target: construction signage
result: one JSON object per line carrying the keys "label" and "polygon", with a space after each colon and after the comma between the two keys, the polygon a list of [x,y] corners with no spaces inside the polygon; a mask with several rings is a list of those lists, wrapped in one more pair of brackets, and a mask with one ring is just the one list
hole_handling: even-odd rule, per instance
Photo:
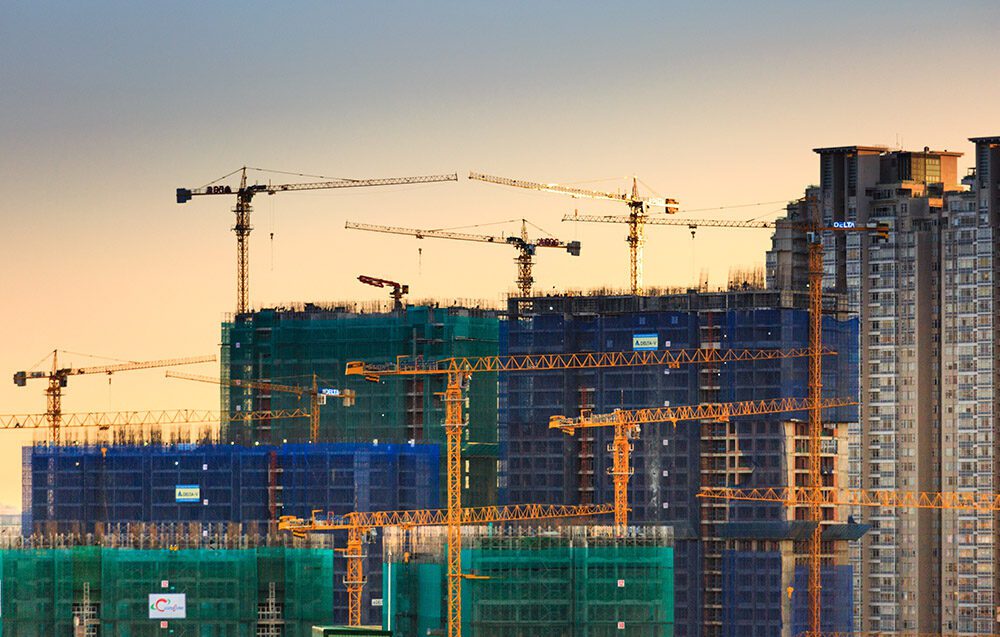
{"label": "construction signage", "polygon": [[186,594],[149,594],[149,619],[182,619],[186,618]]}

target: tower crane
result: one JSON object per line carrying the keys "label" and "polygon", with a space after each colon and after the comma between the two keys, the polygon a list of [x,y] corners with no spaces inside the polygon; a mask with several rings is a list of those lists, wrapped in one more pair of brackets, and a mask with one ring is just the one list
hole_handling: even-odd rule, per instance
{"label": "tower crane", "polygon": [[[803,411],[811,407],[807,400],[800,398],[783,398],[779,399],[717,403],[708,403],[691,406],[663,407],[632,410],[616,410],[608,414],[595,415],[586,410],[578,419],[556,414],[550,417],[549,427],[573,435],[577,429],[609,427],[614,427],[613,441],[609,448],[613,453],[612,467],[609,471],[614,483],[615,524],[620,533],[627,525],[627,488],[632,471],[630,464],[632,448],[631,441],[639,438],[641,424],[670,423],[676,427],[678,422],[708,420],[719,422],[727,422],[733,417]],[[823,409],[856,405],[857,401],[850,399],[825,399],[820,403]]]}
{"label": "tower crane", "polygon": [[43,379],[47,380],[46,397],[46,415],[51,432],[52,441],[57,440],[62,417],[62,388],[66,387],[69,376],[88,374],[100,374],[111,375],[118,372],[210,362],[214,362],[217,358],[213,355],[183,358],[130,362],[108,365],[74,368],[76,367],[58,367],[58,350],[53,350],[51,371],[18,371],[13,376],[14,384],[20,387],[26,386],[27,380]]}
{"label": "tower crane", "polygon": [[379,288],[390,287],[392,288],[390,295],[393,300],[393,306],[394,310],[399,310],[403,309],[402,299],[404,295],[409,293],[409,285],[385,279],[378,278],[365,275],[358,275],[358,281],[364,284]]}
{"label": "tower crane", "polygon": [[[342,530],[349,531],[346,547],[340,550],[347,560],[347,573],[343,581],[348,589],[349,605],[349,626],[360,626],[362,593],[366,580],[363,571],[363,554],[362,539],[364,533],[374,528],[395,527],[410,529],[419,526],[446,526],[450,523],[447,509],[369,512],[354,512],[341,516],[318,517],[315,511],[309,520],[290,516],[279,517],[279,530],[289,531],[298,537],[304,537],[306,533]],[[612,505],[591,505],[573,506],[528,504],[519,505],[464,508],[461,512],[460,524],[464,526],[496,523],[533,521],[577,517],[586,517],[612,513]],[[466,579],[477,576],[465,574]]]}
{"label": "tower crane", "polygon": [[328,397],[340,399],[346,408],[355,405],[356,394],[354,390],[319,387],[317,374],[312,374],[312,383],[310,387],[249,380],[233,379],[226,381],[213,377],[176,372],[168,370],[165,377],[218,384],[226,384],[236,387],[295,394],[299,398],[307,394],[310,398],[310,441],[316,443],[319,439],[320,406],[325,403]]}
{"label": "tower crane", "polygon": [[517,287],[522,296],[530,295],[534,280],[532,274],[534,257],[537,248],[560,248],[574,256],[579,256],[581,248],[580,241],[565,242],[555,238],[547,237],[532,240],[528,237],[527,220],[521,219],[521,235],[500,236],[462,233],[440,230],[427,230],[366,224],[348,221],[344,227],[352,229],[413,236],[418,239],[431,238],[438,238],[489,243],[512,246],[519,252],[515,260],[518,269],[516,282]]}
{"label": "tower crane", "polygon": [[[464,426],[463,412],[464,396],[471,374],[482,373],[594,369],[639,366],[664,366],[676,368],[683,364],[736,362],[810,356],[810,349],[772,350],[728,349],[707,349],[512,355],[477,357],[455,357],[432,361],[399,357],[394,364],[380,365],[356,361],[347,363],[346,375],[359,375],[371,382],[379,382],[383,377],[436,375],[445,376],[447,383],[444,394],[445,412],[447,503],[447,570],[448,574],[447,615],[447,637],[461,637],[461,521],[463,517],[461,501],[461,443]],[[821,353],[833,353],[825,349]]]}
{"label": "tower crane", "polygon": [[[890,230],[886,223],[859,224],[852,221],[836,222],[829,226],[814,222],[819,217],[813,213],[813,220],[743,221],[657,218],[651,222],[657,225],[685,226],[693,231],[698,227],[719,227],[741,229],[766,229],[787,228],[804,233],[808,244],[809,334],[808,410],[810,487],[818,492],[822,490],[821,454],[822,420],[821,414],[822,370],[822,300],[823,252],[822,237],[824,233],[865,233],[885,240]],[[822,511],[818,495],[809,506],[809,520],[817,523],[810,542],[809,557],[809,610],[811,635],[819,635],[821,622],[821,580],[820,573],[822,557],[821,534]],[[617,223],[625,221],[622,217],[583,217],[568,214],[563,220],[572,220]],[[798,202],[815,203],[810,197]]]}
{"label": "tower crane", "polygon": [[577,197],[624,202],[629,208],[629,213],[626,217],[629,228],[626,240],[629,247],[630,261],[630,289],[632,294],[640,294],[643,287],[643,267],[644,227],[648,220],[647,211],[651,208],[663,208],[668,215],[676,212],[678,202],[671,198],[640,198],[638,191],[637,180],[633,178],[631,194],[611,193],[552,184],[547,184],[487,175],[471,171],[468,178],[491,183],[534,190],[559,193]]}
{"label": "tower crane", "polygon": [[[237,240],[237,298],[236,313],[241,314],[249,311],[249,253],[248,238],[252,229],[250,221],[251,203],[256,194],[264,193],[271,195],[280,192],[397,185],[428,183],[450,181],[458,181],[457,173],[448,174],[392,178],[358,179],[337,179],[303,183],[279,184],[249,184],[247,178],[247,170],[263,170],[245,167],[217,179],[205,186],[193,189],[176,188],[176,200],[178,204],[186,203],[196,196],[209,195],[236,195],[236,203],[234,210],[236,221],[233,227]],[[240,173],[240,183],[236,190],[227,185],[218,185],[218,182],[231,176]],[[307,177],[316,176],[300,175]]]}

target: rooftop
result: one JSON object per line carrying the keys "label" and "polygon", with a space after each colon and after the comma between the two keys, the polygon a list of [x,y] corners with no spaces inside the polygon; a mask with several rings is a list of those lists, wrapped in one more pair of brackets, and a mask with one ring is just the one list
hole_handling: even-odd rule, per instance
{"label": "rooftop", "polygon": [[827,147],[818,148],[814,148],[813,152],[821,154],[832,154],[837,153],[842,154],[858,152],[888,152],[892,149],[882,146],[862,146],[855,145],[851,146]]}

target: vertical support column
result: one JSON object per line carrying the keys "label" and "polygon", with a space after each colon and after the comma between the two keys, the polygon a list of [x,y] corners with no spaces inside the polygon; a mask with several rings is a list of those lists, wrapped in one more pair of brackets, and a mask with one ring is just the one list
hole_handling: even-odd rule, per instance
{"label": "vertical support column", "polygon": [[50,429],[50,439],[55,444],[58,440],[59,432],[61,421],[61,378],[55,375],[51,375],[48,379],[48,385],[46,389],[46,403],[47,401],[46,416]]}
{"label": "vertical support column", "polygon": [[643,282],[643,252],[645,225],[644,227],[645,216],[641,201],[637,203],[630,203],[629,224],[629,233],[626,240],[629,246],[630,254],[630,290],[633,295],[642,294]]}
{"label": "vertical support column", "polygon": [[314,372],[312,376],[312,384],[310,398],[310,443],[318,443],[320,418],[320,401],[319,397],[317,376]]}
{"label": "vertical support column", "polygon": [[463,396],[462,385],[468,374],[461,371],[448,372],[448,383],[445,395],[445,427],[447,451],[447,562],[448,566],[447,581],[447,637],[461,637],[461,521],[462,517],[461,488],[462,467],[461,462],[461,438],[464,422],[462,411]]}
{"label": "vertical support column", "polygon": [[349,626],[361,626],[361,618],[362,592],[366,581],[363,575],[363,562],[364,556],[362,542],[362,527],[353,526],[349,529],[346,548],[344,555],[347,561],[347,571],[344,579],[344,583],[347,589],[349,606],[348,621]]}
{"label": "vertical support column", "polygon": [[820,407],[822,388],[822,306],[823,248],[818,235],[813,235],[809,245],[809,357],[808,382],[809,460],[811,492],[810,496],[809,518],[816,523],[810,543],[809,554],[809,600],[810,636],[817,637],[821,634],[821,619],[822,507],[821,443],[823,426]]}
{"label": "vertical support column", "polygon": [[248,274],[249,262],[247,241],[251,231],[250,218],[252,193],[247,190],[246,167],[242,172],[240,188],[237,195],[237,201],[234,211],[236,219],[233,229],[236,234],[237,240],[237,315],[247,312],[249,308],[248,295]]}
{"label": "vertical support column", "polygon": [[612,475],[614,484],[614,515],[616,532],[619,536],[623,536],[628,522],[628,484],[631,473],[630,460],[631,446],[629,438],[632,427],[622,422],[622,417],[618,415],[614,427],[614,436],[610,451],[613,455],[613,466],[609,473]]}
{"label": "vertical support column", "polygon": [[527,297],[531,295],[533,283],[533,277],[532,275],[533,261],[530,251],[532,247],[522,243],[519,249],[519,254],[516,258],[518,269],[517,285],[520,293],[523,297]]}

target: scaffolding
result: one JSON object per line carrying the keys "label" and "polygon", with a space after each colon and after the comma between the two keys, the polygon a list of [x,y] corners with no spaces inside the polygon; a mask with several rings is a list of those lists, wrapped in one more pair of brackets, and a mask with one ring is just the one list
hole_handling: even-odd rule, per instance
{"label": "scaffolding", "polygon": [[[463,572],[473,573],[473,579],[465,589],[463,632],[481,637],[536,637],[543,634],[559,637],[610,637],[625,634],[646,637],[672,636],[674,588],[673,531],[670,527],[634,527],[623,537],[616,537],[613,526],[583,526],[541,527],[463,528]],[[408,538],[404,532],[387,532],[384,547],[387,610],[383,626],[399,637],[423,635],[441,628],[443,599],[445,534],[439,529],[415,529]]]}

